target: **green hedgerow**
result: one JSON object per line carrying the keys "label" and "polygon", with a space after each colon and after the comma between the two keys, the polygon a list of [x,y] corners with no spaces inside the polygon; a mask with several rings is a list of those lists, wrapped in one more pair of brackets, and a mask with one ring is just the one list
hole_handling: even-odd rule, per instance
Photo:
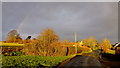
{"label": "green hedgerow", "polygon": [[73,56],[2,56],[2,66],[38,66],[42,67],[47,66],[55,66],[59,64],[61,62]]}

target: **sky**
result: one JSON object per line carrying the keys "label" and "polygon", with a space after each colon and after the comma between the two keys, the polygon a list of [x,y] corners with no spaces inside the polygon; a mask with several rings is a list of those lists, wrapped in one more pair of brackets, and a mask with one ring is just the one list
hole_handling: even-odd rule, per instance
{"label": "sky", "polygon": [[3,2],[2,5],[2,40],[5,40],[7,36],[8,32],[15,29],[16,31],[17,29],[20,34],[20,36],[24,39],[31,34],[32,38],[36,38],[45,28],[52,28],[60,38],[60,40],[68,39],[68,40],[73,42],[74,40],[74,32],[76,32],[77,36],[77,41],[81,41],[82,39],[87,38],[90,36],[94,36],[97,40],[101,41],[103,38],[107,38],[113,43],[118,42],[118,3],[116,2]]}

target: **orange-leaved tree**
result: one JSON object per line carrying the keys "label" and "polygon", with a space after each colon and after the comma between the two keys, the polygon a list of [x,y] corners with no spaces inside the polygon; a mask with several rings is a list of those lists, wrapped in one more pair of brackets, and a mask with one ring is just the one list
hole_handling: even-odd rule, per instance
{"label": "orange-leaved tree", "polygon": [[7,37],[6,42],[13,43],[17,43],[15,42],[19,43],[22,43],[22,39],[17,31],[18,30],[13,30],[9,32]]}
{"label": "orange-leaved tree", "polygon": [[101,47],[104,51],[105,52],[111,48],[112,48],[112,46],[109,39],[105,38],[102,40]]}
{"label": "orange-leaved tree", "polygon": [[[35,39],[31,41],[33,42],[26,47],[29,47],[24,49],[27,55],[28,54],[36,55],[47,56],[48,55],[48,51],[53,49],[50,47],[52,43],[53,45],[53,43],[58,41],[59,38],[57,34],[56,36],[56,34],[52,29],[48,28],[44,30],[43,31],[36,39]],[[55,43],[57,44],[59,43]],[[55,44],[54,46],[56,46]],[[49,50],[48,48],[49,46]],[[51,52],[52,52],[52,51],[51,50]],[[28,53],[27,54],[27,52],[28,52]]]}
{"label": "orange-leaved tree", "polygon": [[44,46],[48,46],[49,45],[53,42],[60,40],[59,39],[58,35],[50,28],[48,28],[42,31],[44,32],[40,33],[42,34],[38,36],[38,39],[40,43]]}
{"label": "orange-leaved tree", "polygon": [[87,39],[83,39],[82,41],[84,46],[90,47],[92,50],[96,50],[98,48],[99,44],[97,40],[92,36],[91,36]]}

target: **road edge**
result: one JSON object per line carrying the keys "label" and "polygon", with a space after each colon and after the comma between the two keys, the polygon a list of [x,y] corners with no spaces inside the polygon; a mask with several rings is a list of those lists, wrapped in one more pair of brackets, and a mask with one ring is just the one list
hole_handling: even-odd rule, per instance
{"label": "road edge", "polygon": [[61,63],[57,65],[57,68],[59,68],[63,66],[65,65],[63,64],[65,64],[69,61],[77,55],[75,55],[65,60]]}

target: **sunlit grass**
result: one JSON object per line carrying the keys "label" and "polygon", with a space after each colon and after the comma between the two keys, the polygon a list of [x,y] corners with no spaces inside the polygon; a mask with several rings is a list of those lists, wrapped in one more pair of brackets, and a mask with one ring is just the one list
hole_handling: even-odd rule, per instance
{"label": "sunlit grass", "polygon": [[77,55],[81,55],[85,53],[92,53],[93,52],[89,47],[89,51],[82,51],[81,53],[77,53]]}
{"label": "sunlit grass", "polygon": [[24,44],[12,43],[8,43],[0,42],[0,46],[24,46]]}
{"label": "sunlit grass", "polygon": [[111,54],[115,54],[115,50],[108,50],[107,53]]}

